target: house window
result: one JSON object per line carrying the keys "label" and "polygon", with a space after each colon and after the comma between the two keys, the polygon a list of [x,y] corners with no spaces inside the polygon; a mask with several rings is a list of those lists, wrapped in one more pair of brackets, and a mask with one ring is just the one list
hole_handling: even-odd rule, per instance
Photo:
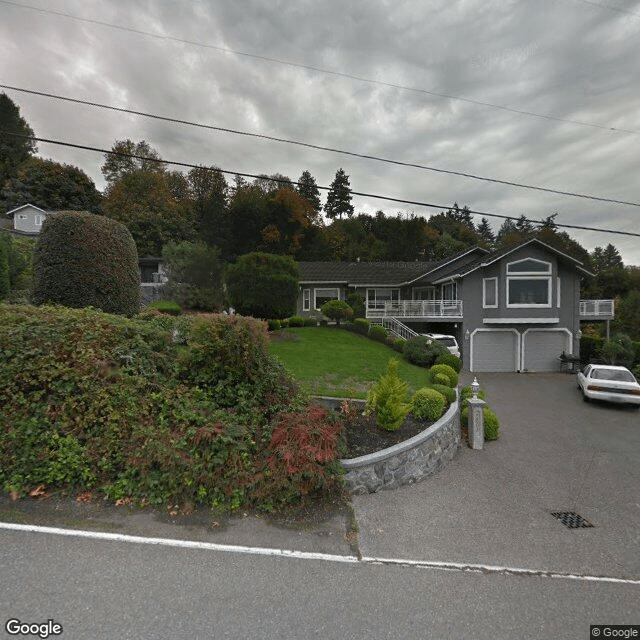
{"label": "house window", "polygon": [[371,289],[367,289],[367,308],[380,310],[384,309],[386,303],[399,303],[399,289],[383,288],[373,288]]}
{"label": "house window", "polygon": [[413,293],[413,300],[424,301],[428,301],[435,300],[435,287],[431,286],[426,287],[418,287],[414,288]]}
{"label": "house window", "polygon": [[442,289],[442,301],[452,301],[457,300],[457,283],[453,282],[444,285]]}
{"label": "house window", "polygon": [[27,215],[25,214],[17,214],[17,219],[21,220],[25,220],[27,219]]}
{"label": "house window", "polygon": [[526,259],[507,264],[507,306],[516,308],[539,307],[551,307],[551,274],[552,270],[551,263],[533,259]]}
{"label": "house window", "polygon": [[309,311],[310,309],[310,289],[304,289],[303,292],[303,311]]}
{"label": "house window", "polygon": [[340,299],[339,290],[338,288],[319,288],[314,290],[314,309],[319,310],[328,301],[336,299]]}
{"label": "house window", "polygon": [[498,279],[494,277],[495,278],[487,278],[483,279],[483,308],[497,308],[498,304]]}
{"label": "house window", "polygon": [[37,214],[34,216],[34,220],[35,226],[42,226],[44,216],[40,214]]}

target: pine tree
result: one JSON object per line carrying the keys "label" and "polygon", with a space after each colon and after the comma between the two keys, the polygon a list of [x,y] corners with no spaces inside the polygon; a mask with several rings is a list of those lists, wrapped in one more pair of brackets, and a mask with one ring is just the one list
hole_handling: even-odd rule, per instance
{"label": "pine tree", "polygon": [[349,179],[342,168],[337,171],[329,190],[324,208],[327,217],[334,219],[338,216],[341,220],[343,214],[350,218],[354,212],[354,208],[350,201],[352,199]]}
{"label": "pine tree", "polygon": [[477,228],[477,233],[486,244],[490,247],[492,247],[495,241],[495,236],[487,219],[483,217],[480,223]]}
{"label": "pine tree", "polygon": [[308,170],[305,170],[299,178],[297,190],[300,195],[307,200],[314,210],[316,214],[319,214],[322,208],[317,183]]}

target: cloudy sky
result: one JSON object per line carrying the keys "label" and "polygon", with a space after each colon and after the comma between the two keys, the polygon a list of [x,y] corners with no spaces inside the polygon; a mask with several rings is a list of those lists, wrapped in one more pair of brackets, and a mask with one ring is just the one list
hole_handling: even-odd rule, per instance
{"label": "cloudy sky", "polygon": [[[204,0],[198,1],[140,0],[88,2],[81,0],[0,0],[0,83],[195,122],[494,179],[640,204],[639,155],[640,137],[640,1],[628,0],[313,0]],[[243,173],[280,173],[295,179],[307,168],[321,185],[329,185],[339,167],[344,168],[355,191],[448,206],[455,201],[474,210],[539,220],[557,211],[559,223],[640,233],[640,207],[561,195],[161,121],[6,90],[38,137],[109,149],[117,139],[145,140],[167,160],[209,165]],[[103,189],[100,154],[40,143],[38,155],[81,167]],[[566,229],[589,250],[613,242],[627,264],[640,264],[640,238]],[[414,213],[427,216],[437,210],[357,196],[356,212]],[[502,220],[489,218],[496,231]]]}

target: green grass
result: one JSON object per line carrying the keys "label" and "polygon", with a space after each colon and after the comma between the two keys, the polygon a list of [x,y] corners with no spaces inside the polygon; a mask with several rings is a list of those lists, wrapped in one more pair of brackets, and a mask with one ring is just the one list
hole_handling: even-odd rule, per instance
{"label": "green grass", "polygon": [[382,375],[386,374],[389,358],[399,359],[398,374],[402,380],[408,383],[411,394],[427,384],[427,370],[405,362],[401,355],[385,345],[341,329],[325,328],[300,328],[281,330],[272,334],[270,353],[278,358],[306,390],[313,394],[339,397],[366,398],[367,393]]}

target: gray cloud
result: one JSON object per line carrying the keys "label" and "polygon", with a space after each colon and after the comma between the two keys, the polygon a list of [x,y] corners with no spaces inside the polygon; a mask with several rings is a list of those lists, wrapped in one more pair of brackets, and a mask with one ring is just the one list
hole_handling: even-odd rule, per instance
{"label": "gray cloud", "polygon": [[[638,135],[533,117],[287,65],[0,4],[0,41],[6,54],[0,60],[1,82],[174,117],[541,186],[639,202],[636,176]],[[343,3],[336,0],[283,2],[221,0],[179,3],[160,0],[92,3],[69,0],[56,3],[56,11],[177,38],[405,86],[610,127],[640,131],[640,92],[637,81],[640,17],[572,0],[543,0],[535,3],[489,0]],[[456,201],[478,210],[540,219],[558,210],[559,222],[637,231],[638,208],[552,195],[407,168],[73,105],[8,91],[38,135],[108,148],[119,138],[145,139],[167,159],[206,164],[250,173],[279,172],[296,179],[307,168],[321,184],[329,185],[338,167],[344,167],[355,190],[444,204]],[[627,263],[640,264],[639,239],[572,230],[571,234],[589,249],[613,242]],[[100,155],[41,144],[39,154],[82,167],[102,187]],[[401,207],[381,201],[356,198],[359,210],[396,213]],[[421,216],[433,211],[406,206]],[[51,9],[43,0],[32,0],[44,9]],[[624,8],[640,12],[638,2]]]}

